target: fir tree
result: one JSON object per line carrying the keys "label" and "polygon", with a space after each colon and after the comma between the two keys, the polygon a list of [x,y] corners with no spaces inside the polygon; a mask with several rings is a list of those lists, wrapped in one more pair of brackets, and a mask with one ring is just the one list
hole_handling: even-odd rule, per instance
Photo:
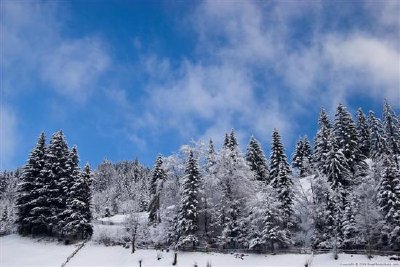
{"label": "fir tree", "polygon": [[322,107],[319,118],[319,129],[316,136],[314,140],[313,161],[317,168],[321,173],[326,174],[326,169],[325,171],[326,163],[326,157],[328,153],[331,149],[329,139],[331,137],[332,127],[328,115]]}
{"label": "fir tree", "polygon": [[44,133],[41,133],[36,146],[30,154],[28,161],[23,170],[22,180],[18,187],[18,196],[16,201],[17,205],[17,210],[18,219],[17,217],[18,232],[23,235],[32,233],[41,234],[45,233],[46,226],[45,225],[44,219],[38,211],[42,209],[41,205],[45,204],[39,202],[40,197],[40,193],[44,191],[45,189],[43,182],[44,181],[43,177],[45,168],[45,156],[46,150],[45,137]]}
{"label": "fir tree", "polygon": [[251,137],[247,149],[246,159],[250,168],[255,174],[256,180],[266,182],[268,185],[270,182],[269,175],[269,171],[265,155],[261,148],[261,147],[258,141],[253,137]]}
{"label": "fir tree", "polygon": [[370,131],[367,119],[361,108],[360,107],[357,111],[357,131],[359,139],[359,148],[361,152],[364,156],[368,158],[370,155],[370,149],[371,145],[370,140]]}
{"label": "fir tree", "polygon": [[186,166],[185,174],[182,186],[182,195],[178,217],[178,224],[177,228],[179,235],[179,240],[177,246],[182,247],[191,246],[189,247],[194,248],[198,242],[198,238],[197,234],[198,228],[199,204],[200,175],[200,173],[197,162],[193,155],[192,151],[190,150]]}
{"label": "fir tree", "polygon": [[163,182],[166,180],[166,175],[165,171],[162,166],[163,163],[161,155],[158,155],[153,171],[153,173],[150,188],[151,201],[149,205],[149,220],[151,223],[155,222],[159,222],[161,221],[159,213],[160,203],[160,191],[162,187]]}

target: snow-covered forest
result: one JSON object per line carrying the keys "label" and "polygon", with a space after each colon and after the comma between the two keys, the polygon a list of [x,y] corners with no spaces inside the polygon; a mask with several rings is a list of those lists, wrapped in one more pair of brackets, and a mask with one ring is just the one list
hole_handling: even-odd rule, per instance
{"label": "snow-covered forest", "polygon": [[[14,171],[4,171],[0,177],[0,230],[3,235],[16,232],[24,236],[48,236],[55,237],[68,243],[89,238],[108,244],[128,244],[145,247],[166,247],[178,250],[198,250],[241,249],[260,252],[271,252],[296,248],[395,251],[400,251],[400,120],[389,104],[385,102],[381,119],[372,110],[366,114],[360,109],[353,116],[341,103],[332,117],[322,108],[318,120],[318,131],[312,140],[305,136],[298,140],[292,156],[287,155],[278,129],[273,130],[269,157],[264,147],[255,137],[251,136],[245,151],[239,146],[234,130],[226,133],[222,147],[216,147],[212,140],[194,142],[183,146],[174,154],[166,156],[158,155],[152,168],[142,165],[139,160],[114,163],[106,160],[93,171],[87,163],[81,170],[77,147],[69,147],[62,131],[54,133],[48,142],[42,132],[25,165]],[[95,225],[107,223],[107,218],[114,218],[119,215],[124,217],[121,230],[111,233]]]}

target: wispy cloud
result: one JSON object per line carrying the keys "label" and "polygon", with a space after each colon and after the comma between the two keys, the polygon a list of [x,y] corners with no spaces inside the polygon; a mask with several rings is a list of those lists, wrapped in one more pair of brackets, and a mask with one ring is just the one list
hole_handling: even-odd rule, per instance
{"label": "wispy cloud", "polygon": [[74,38],[63,35],[62,19],[64,15],[60,12],[57,2],[7,1],[2,2],[2,21],[1,25],[3,50],[4,84],[4,90],[9,94],[21,92],[30,88],[36,82],[40,82],[43,88],[47,88],[59,94],[80,102],[84,102],[98,85],[98,80],[110,64],[110,60],[102,40],[94,36],[86,36]]}
{"label": "wispy cloud", "polygon": [[[185,58],[179,63],[177,68],[172,68],[168,58],[161,57],[155,52],[142,59],[146,74],[152,78],[147,86],[148,97],[145,109],[147,116],[152,119],[144,124],[136,123],[134,128],[158,131],[174,129],[184,138],[222,138],[224,132],[234,127],[247,138],[251,134],[258,135],[261,140],[268,141],[270,133],[274,127],[279,128],[287,140],[294,140],[293,136],[296,132],[298,118],[308,112],[315,112],[323,104],[330,110],[340,101],[346,101],[349,96],[356,94],[363,94],[372,98],[384,96],[399,104],[399,48],[392,45],[393,33],[378,38],[373,34],[367,34],[359,29],[328,31],[322,27],[321,14],[324,4],[319,2],[308,3],[304,2],[271,2],[267,4],[246,1],[234,2],[203,1],[189,17],[184,19],[195,29],[198,40],[196,47],[196,59]],[[292,26],[303,19],[309,12],[314,16],[315,21],[304,40],[297,45]],[[384,16],[378,10],[374,16],[380,18]]]}
{"label": "wispy cloud", "polygon": [[17,143],[19,136],[17,130],[17,119],[13,111],[3,103],[0,106],[0,169],[4,169],[8,167],[13,161],[17,147]]}

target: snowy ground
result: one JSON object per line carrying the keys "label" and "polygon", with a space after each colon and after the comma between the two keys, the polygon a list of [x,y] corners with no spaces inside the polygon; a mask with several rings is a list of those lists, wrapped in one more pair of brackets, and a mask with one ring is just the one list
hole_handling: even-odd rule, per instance
{"label": "snowy ground", "polygon": [[[0,236],[0,266],[4,267],[11,266],[61,266],[72,252],[76,249],[76,245],[70,245],[66,246],[55,242],[43,241],[28,238],[24,238],[17,235]],[[127,249],[118,246],[112,247],[106,247],[91,241],[78,252],[66,266],[139,266],[138,260],[142,260],[142,267],[153,266],[172,266],[173,257],[173,253],[161,252],[153,250],[138,250],[133,254]],[[305,263],[310,259],[310,255],[298,254],[274,255],[262,255],[250,254],[241,259],[232,254],[206,253],[186,253],[180,252],[178,255],[178,264],[175,266],[186,267],[190,267],[197,263],[199,267],[205,267],[208,261],[212,267],[224,267],[247,266],[256,267],[260,266],[300,267],[304,267]],[[376,256],[371,261],[362,255],[351,255],[339,254],[339,260],[334,261],[331,254],[323,254],[314,256],[310,267],[359,266],[400,266],[400,262],[392,261],[385,257]],[[160,254],[162,258],[157,261],[157,254]]]}

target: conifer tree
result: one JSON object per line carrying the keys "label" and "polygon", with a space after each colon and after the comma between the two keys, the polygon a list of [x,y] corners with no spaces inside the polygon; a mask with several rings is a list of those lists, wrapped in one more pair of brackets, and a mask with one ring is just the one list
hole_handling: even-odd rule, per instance
{"label": "conifer tree", "polygon": [[182,186],[182,195],[178,217],[178,224],[177,229],[179,234],[179,238],[177,246],[182,247],[191,246],[189,247],[194,248],[198,242],[198,238],[197,234],[198,228],[199,204],[200,175],[199,167],[196,160],[193,155],[193,151],[191,150],[188,157],[185,170],[185,174]]}
{"label": "conifer tree", "polygon": [[370,155],[370,146],[371,148],[370,139],[370,131],[367,119],[361,108],[360,107],[357,111],[357,131],[359,139],[359,148],[364,157],[369,157]]}
{"label": "conifer tree", "polygon": [[314,140],[313,161],[317,168],[321,173],[326,174],[326,170],[324,169],[326,166],[326,157],[328,153],[331,149],[329,140],[331,136],[332,128],[331,123],[327,114],[325,110],[322,107],[321,110],[318,122],[319,122],[319,129],[316,136]]}
{"label": "conifer tree", "polygon": [[298,140],[295,150],[292,156],[292,167],[298,170],[299,174],[300,177],[304,177],[310,174],[310,165],[312,161],[312,156],[311,147],[307,137],[305,137]]}
{"label": "conifer tree", "polygon": [[46,194],[44,197],[49,205],[43,210],[45,213],[50,215],[46,220],[48,224],[50,233],[58,235],[61,233],[63,225],[62,224],[62,214],[66,208],[67,189],[65,185],[70,183],[71,175],[69,164],[69,150],[62,131],[58,131],[52,136],[46,157],[46,169],[45,180]]}
{"label": "conifer tree", "polygon": [[400,225],[400,172],[397,167],[392,155],[388,155],[384,157],[382,167],[381,179],[378,191],[378,201],[381,211],[386,223],[386,227],[388,227],[389,231],[394,231],[395,226]]}
{"label": "conifer tree", "polygon": [[212,139],[210,139],[209,142],[207,157],[207,163],[206,170],[209,174],[213,168],[216,164],[216,154],[214,146]]}
{"label": "conifer tree", "polygon": [[400,123],[396,115],[386,100],[384,104],[383,117],[383,126],[385,131],[386,141],[391,153],[395,155],[394,159],[398,167],[400,166],[397,156],[400,155]]}
{"label": "conifer tree", "polygon": [[30,154],[28,161],[23,170],[22,180],[18,187],[18,196],[16,201],[17,205],[17,210],[18,219],[17,217],[18,232],[23,235],[32,233],[35,234],[41,234],[45,232],[45,224],[40,222],[43,218],[36,212],[44,207],[39,206],[45,203],[39,203],[40,193],[45,190],[43,177],[45,168],[45,156],[46,150],[45,137],[44,133],[40,133],[37,144]]}
{"label": "conifer tree", "polygon": [[357,130],[356,129],[355,124],[351,116],[351,115],[343,104],[339,104],[336,111],[334,128],[333,130],[335,135],[336,143],[339,149],[342,149],[342,152],[346,159],[349,170],[354,175],[362,162],[364,158],[359,150]]}
{"label": "conifer tree", "polygon": [[254,137],[251,137],[247,149],[246,159],[250,168],[255,174],[256,180],[265,182],[268,184],[270,183],[268,166],[264,152],[263,152],[259,143]]}
{"label": "conifer tree", "polygon": [[327,178],[330,183],[333,190],[338,190],[338,188],[343,188],[344,191],[349,187],[350,183],[350,173],[348,164],[344,155],[342,152],[342,149],[336,147],[336,145],[331,145],[332,148],[330,152],[328,153],[326,162],[327,164],[326,168],[327,174]]}
{"label": "conifer tree", "polygon": [[162,166],[163,163],[161,155],[158,155],[155,164],[153,171],[151,183],[150,188],[151,201],[149,205],[149,221],[152,223],[161,221],[159,213],[160,203],[160,191],[162,187],[163,182],[166,180],[166,175],[165,171]]}
{"label": "conifer tree", "polygon": [[342,227],[343,239],[342,246],[346,249],[359,249],[362,244],[363,243],[360,237],[360,232],[357,224],[356,217],[356,199],[352,198],[345,204],[343,218]]}
{"label": "conifer tree", "polygon": [[[74,167],[74,169],[79,172],[74,173],[72,185],[67,194],[66,208],[62,215],[65,219],[63,226],[63,234],[70,239],[83,239],[91,236],[93,231],[91,223],[91,217],[90,205],[91,197],[91,173],[89,165],[86,165],[82,173],[79,171],[79,167]],[[76,147],[71,154],[72,161],[77,164],[78,158]]]}
{"label": "conifer tree", "polygon": [[370,152],[371,158],[376,159],[374,160],[379,159],[384,155],[388,153],[387,145],[383,128],[381,121],[376,117],[373,111],[369,111],[368,121],[370,129]]}
{"label": "conifer tree", "polygon": [[270,174],[272,186],[275,188],[279,186],[279,175],[281,171],[281,168],[284,168],[284,172],[288,174],[291,174],[290,169],[281,139],[279,132],[275,129],[274,129],[272,137],[271,151],[270,158]]}

